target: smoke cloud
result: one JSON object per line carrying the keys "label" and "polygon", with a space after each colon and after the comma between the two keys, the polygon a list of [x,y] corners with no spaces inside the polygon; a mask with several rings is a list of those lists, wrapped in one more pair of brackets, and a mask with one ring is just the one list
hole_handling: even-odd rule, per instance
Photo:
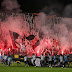
{"label": "smoke cloud", "polygon": [[[57,17],[56,20],[54,19],[54,22],[52,21],[52,18],[51,19],[50,18],[48,18],[48,16],[45,14],[44,13],[40,13],[39,16],[36,18],[36,21],[35,21],[36,23],[35,23],[39,30],[42,31],[44,35],[43,36],[45,36],[43,38],[46,38],[47,35],[49,38],[55,38],[61,42],[61,45],[62,45],[62,49],[69,49],[72,46],[71,44],[72,44],[72,37],[71,34],[72,34],[72,24],[71,23],[72,23],[71,19],[72,20],[72,18],[60,18],[58,19]],[[58,22],[59,19],[60,19],[60,23],[56,23],[54,24],[55,21],[57,21]],[[54,18],[55,18],[55,17]],[[50,21],[50,22],[49,22]]]}
{"label": "smoke cloud", "polygon": [[18,0],[3,0],[2,4],[1,5],[3,10],[9,12],[7,11],[12,12],[10,11],[15,12],[17,12],[15,13],[21,12],[20,7],[20,6],[17,1]]}
{"label": "smoke cloud", "polygon": [[72,4],[68,4],[64,9],[63,16],[66,17],[71,17],[72,19]]}

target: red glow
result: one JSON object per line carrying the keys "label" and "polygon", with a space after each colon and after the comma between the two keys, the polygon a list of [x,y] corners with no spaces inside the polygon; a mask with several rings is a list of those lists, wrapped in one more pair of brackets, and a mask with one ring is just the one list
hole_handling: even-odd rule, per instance
{"label": "red glow", "polygon": [[[49,32],[47,29],[49,29],[44,25],[47,25],[47,24],[43,25],[43,27],[42,26],[42,23],[44,19],[42,17],[43,16],[44,17],[46,15],[42,15],[42,16],[40,16],[40,17],[36,19],[36,20],[35,24],[32,24],[36,27],[33,29],[31,29],[31,25],[26,21],[25,20],[27,19],[23,19],[23,16],[15,16],[13,17],[11,16],[7,18],[7,21],[3,22],[2,22],[1,26],[2,30],[2,34],[3,34],[1,38],[3,39],[1,40],[0,41],[0,49],[2,53],[5,52],[3,53],[7,53],[9,52],[13,54],[15,53],[19,54],[20,53],[21,55],[26,54],[32,56],[33,52],[34,53],[38,56],[40,56],[42,52],[45,56],[46,53],[49,53],[53,55],[57,53],[58,55],[61,54],[67,54],[65,53],[69,54],[72,53],[72,48],[69,44],[65,44],[67,40],[65,42],[65,38],[67,35],[66,33],[66,36],[64,38],[64,34],[65,35],[63,31],[63,30],[59,32],[63,32],[60,38],[59,37],[58,35],[57,37],[54,35],[52,33],[53,33],[53,31],[54,30],[49,30],[52,31],[52,32],[50,33]],[[28,36],[33,34],[35,36],[33,40],[27,40],[26,37],[28,37]],[[15,32],[19,34],[19,37],[16,39],[14,38],[13,33],[14,32]],[[20,44],[20,43],[25,45],[25,50],[22,50]],[[63,40],[62,42],[58,40],[62,39]],[[55,17],[53,16],[51,17],[49,18],[51,18]],[[50,37],[49,33],[50,34],[52,34]],[[42,19],[40,22],[41,17],[42,18]],[[38,15],[35,13],[34,13],[34,14]],[[42,27],[42,28],[41,30],[41,26]],[[48,23],[48,21],[46,22]],[[67,31],[65,32],[67,33]],[[54,38],[52,37],[54,36]],[[41,25],[40,24],[41,22]],[[60,29],[60,26],[59,27]],[[72,38],[72,35],[71,36]],[[70,39],[69,40],[70,42]],[[38,21],[37,20],[38,19]]]}
{"label": "red glow", "polygon": [[63,49],[62,51],[62,56],[63,54]]}

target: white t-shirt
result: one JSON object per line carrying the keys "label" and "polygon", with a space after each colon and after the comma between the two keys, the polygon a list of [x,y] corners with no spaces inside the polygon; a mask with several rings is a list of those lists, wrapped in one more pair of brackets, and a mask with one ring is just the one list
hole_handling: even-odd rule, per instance
{"label": "white t-shirt", "polygon": [[27,57],[25,55],[24,60],[25,61],[27,61]]}
{"label": "white t-shirt", "polygon": [[63,56],[60,56],[60,62],[63,62]]}
{"label": "white t-shirt", "polygon": [[4,56],[4,60],[7,60],[7,56]]}
{"label": "white t-shirt", "polygon": [[32,58],[34,61],[36,59],[36,55],[33,55]]}
{"label": "white t-shirt", "polygon": [[49,55],[48,58],[49,56],[49,61],[52,61],[52,56]]}
{"label": "white t-shirt", "polygon": [[41,60],[44,60],[45,56],[41,55],[40,58],[41,56]]}

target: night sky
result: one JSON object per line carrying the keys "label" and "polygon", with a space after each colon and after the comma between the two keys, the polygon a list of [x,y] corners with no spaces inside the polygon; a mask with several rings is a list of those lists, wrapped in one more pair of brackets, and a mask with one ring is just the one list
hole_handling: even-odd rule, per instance
{"label": "night sky", "polygon": [[20,7],[23,11],[24,12],[38,12],[43,8],[46,6],[49,6],[50,7],[55,4],[61,4],[62,6],[63,7],[64,7],[69,4],[72,3],[72,0],[18,0],[18,3],[22,6]]}
{"label": "night sky", "polygon": [[[17,0],[20,5],[20,10],[21,8],[22,12],[27,12],[31,13],[38,12],[42,12],[42,11],[46,13],[50,13],[48,12],[53,10],[56,14],[62,15],[62,14],[64,10],[67,5],[72,4],[72,0]],[[0,0],[0,9],[1,7],[1,2],[4,0]],[[48,10],[44,10],[44,9],[46,6]],[[71,8],[72,8],[72,7],[71,6]]]}

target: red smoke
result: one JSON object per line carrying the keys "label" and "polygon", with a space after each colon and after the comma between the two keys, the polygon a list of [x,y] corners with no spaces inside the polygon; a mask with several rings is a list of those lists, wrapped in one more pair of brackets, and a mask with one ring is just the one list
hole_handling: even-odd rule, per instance
{"label": "red smoke", "polygon": [[[0,22],[1,24],[0,29],[1,27],[1,33],[3,34],[0,34],[1,39],[0,40],[0,49],[3,54],[3,51],[8,54],[8,53],[15,54],[13,53],[17,54],[22,55],[26,54],[32,56],[33,52],[34,53],[38,56],[40,56],[42,52],[45,56],[48,53],[52,54],[53,56],[56,52],[59,56],[60,52],[62,54],[66,53],[69,54],[72,52],[71,48],[72,44],[72,30],[70,27],[69,30],[68,30],[67,26],[69,23],[69,26],[71,26],[70,22],[68,20],[68,24],[65,24],[65,20],[67,19],[62,19],[62,23],[56,24],[53,25],[51,21],[50,23],[51,19],[50,17],[50,22],[48,16],[42,13],[40,13],[39,16],[37,16],[32,24],[28,22],[27,22],[26,18],[24,14],[19,14],[15,16],[12,15],[7,17],[6,19]],[[25,45],[25,50],[23,51],[20,46],[19,43],[20,45],[20,43]],[[13,36],[13,32],[19,35],[17,38]],[[31,35],[33,36],[34,34],[34,37],[31,41],[30,38],[27,38]]]}

